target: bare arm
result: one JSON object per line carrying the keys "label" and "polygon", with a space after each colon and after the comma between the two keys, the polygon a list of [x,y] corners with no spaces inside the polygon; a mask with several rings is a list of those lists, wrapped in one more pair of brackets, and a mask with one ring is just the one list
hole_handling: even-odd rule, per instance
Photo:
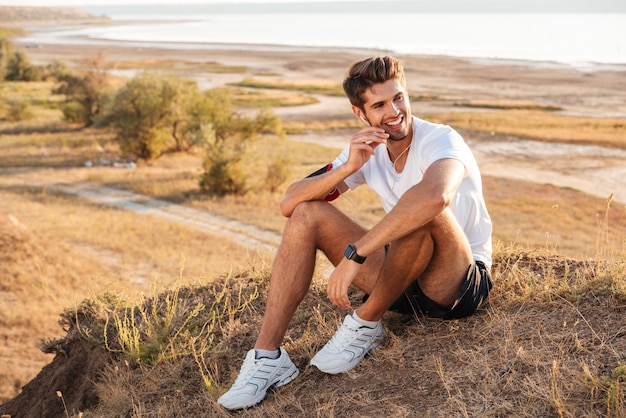
{"label": "bare arm", "polygon": [[336,169],[317,176],[304,178],[293,183],[289,186],[280,202],[280,207],[282,215],[289,218],[297,205],[301,202],[315,200],[323,200],[335,187],[342,193],[348,188],[342,181],[351,174],[353,173],[342,165]]}
{"label": "bare arm", "polygon": [[[422,181],[407,191],[398,202],[392,211],[387,214],[384,218],[361,238],[353,243],[359,255],[367,256],[387,244],[402,237],[426,224],[444,211],[449,205],[464,175],[464,167],[462,163],[453,159],[442,159],[432,164],[427,170]],[[327,293],[332,303],[341,308],[349,309],[350,303],[347,292],[350,285],[358,273],[360,265],[343,257],[329,278],[327,288]]]}
{"label": "bare arm", "polygon": [[434,163],[427,169],[421,182],[409,189],[400,199],[392,211],[388,214],[372,229],[354,244],[359,254],[365,256],[382,247],[388,243],[398,239],[426,224],[444,211],[449,205],[464,176],[464,166],[460,161],[453,159],[442,159]]}
{"label": "bare arm", "polygon": [[317,176],[304,178],[293,183],[288,187],[280,203],[280,208],[283,216],[290,217],[297,205],[303,201],[320,200],[324,199],[335,187],[342,193],[348,189],[343,180],[356,171],[374,154],[374,150],[379,144],[384,144],[388,136],[383,129],[374,127],[366,127],[352,136],[350,144],[350,149],[348,161],[337,168]]}

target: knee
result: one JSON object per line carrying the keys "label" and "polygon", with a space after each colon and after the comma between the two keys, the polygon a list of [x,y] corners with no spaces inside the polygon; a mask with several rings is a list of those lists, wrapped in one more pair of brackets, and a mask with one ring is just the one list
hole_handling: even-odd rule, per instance
{"label": "knee", "polygon": [[460,225],[450,210],[448,208],[435,217],[429,222],[420,228],[418,233],[428,234],[433,237],[450,235],[452,233],[461,229]]}
{"label": "knee", "polygon": [[433,241],[433,231],[436,227],[436,223],[433,221],[431,221],[409,233],[396,241],[400,242],[421,243]]}
{"label": "knee", "polygon": [[297,205],[288,221],[287,225],[292,227],[294,226],[303,227],[307,229],[315,228],[319,220],[323,218],[321,214],[328,205],[328,202],[312,201],[304,201]]}

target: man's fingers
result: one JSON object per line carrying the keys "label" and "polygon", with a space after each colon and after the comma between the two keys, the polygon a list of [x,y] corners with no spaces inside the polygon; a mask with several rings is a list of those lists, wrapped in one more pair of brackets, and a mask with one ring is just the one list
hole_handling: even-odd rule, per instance
{"label": "man's fingers", "polygon": [[327,290],[327,294],[332,304],[340,308],[346,309],[350,308],[350,304],[349,300],[347,296],[347,292],[343,292],[341,289],[336,287],[329,284]]}

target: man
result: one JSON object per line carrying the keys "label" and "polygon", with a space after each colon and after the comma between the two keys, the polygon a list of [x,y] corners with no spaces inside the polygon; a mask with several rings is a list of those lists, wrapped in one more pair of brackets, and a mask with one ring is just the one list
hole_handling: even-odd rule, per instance
{"label": "man", "polygon": [[[353,285],[365,292],[368,298],[351,315],[347,315],[335,335],[311,360],[312,366],[326,373],[343,373],[355,367],[365,355],[383,342],[385,335],[380,319],[387,310],[447,319],[464,317],[473,313],[487,297],[492,285],[489,269],[491,265],[491,222],[482,194],[481,178],[475,159],[460,135],[448,126],[430,123],[412,116],[403,67],[400,61],[392,57],[374,57],[352,64],[343,85],[355,115],[368,125],[353,135],[349,145],[332,164],[289,186],[281,202],[281,213],[289,217],[272,271],[265,315],[254,349],[249,351],[233,386],[217,401],[227,409],[247,408],[262,401],[269,387],[285,385],[297,377],[299,372],[284,349],[280,346],[296,308],[303,299],[311,284],[317,249],[321,250],[336,267],[328,279],[327,292],[330,301],[339,308],[349,309],[348,288]],[[365,229],[327,202],[362,184],[367,184],[380,196],[386,215],[370,230]]]}

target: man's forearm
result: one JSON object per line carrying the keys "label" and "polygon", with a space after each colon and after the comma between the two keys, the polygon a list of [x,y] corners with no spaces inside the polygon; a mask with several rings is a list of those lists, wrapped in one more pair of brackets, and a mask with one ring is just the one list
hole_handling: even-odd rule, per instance
{"label": "man's forearm", "polygon": [[399,201],[397,205],[377,224],[362,237],[357,241],[353,243],[357,249],[359,255],[366,256],[389,243],[401,238],[428,223],[442,212],[448,205],[447,201],[439,194],[431,192],[429,193],[424,190],[426,186],[422,184],[418,184],[406,192]]}
{"label": "man's forearm", "polygon": [[338,188],[340,192],[344,192],[346,188],[343,184],[343,180],[351,174],[350,170],[342,165],[333,170],[328,171],[322,174],[311,177],[307,177],[291,184],[288,188],[280,203],[281,212],[284,216],[289,217],[297,205],[303,201],[322,200],[334,189]]}

